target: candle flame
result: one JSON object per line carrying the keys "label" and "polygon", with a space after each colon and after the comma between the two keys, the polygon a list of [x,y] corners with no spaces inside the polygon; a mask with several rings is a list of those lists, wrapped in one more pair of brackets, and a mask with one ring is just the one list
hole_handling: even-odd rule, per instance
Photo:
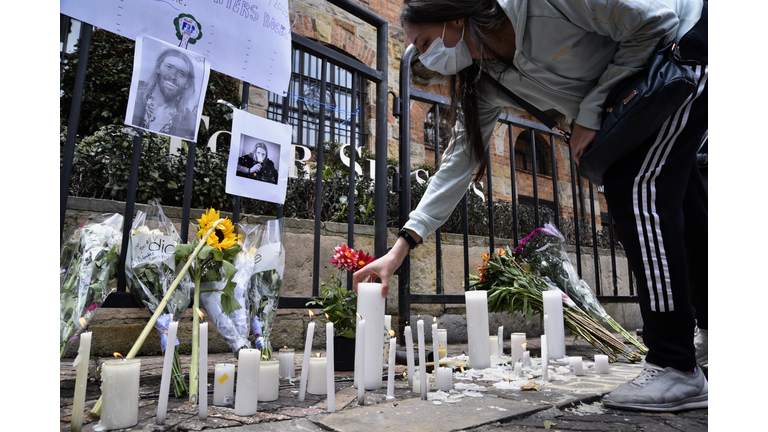
{"label": "candle flame", "polygon": [[510,381],[511,380],[507,377],[505,376],[503,377],[506,382],[509,383]]}
{"label": "candle flame", "polygon": [[287,349],[289,347],[285,346],[284,345],[284,349]]}
{"label": "candle flame", "polygon": [[123,358],[123,356],[118,352],[114,352],[113,355],[115,357]]}
{"label": "candle flame", "polygon": [[312,311],[310,310],[308,310],[309,315],[310,319],[313,319],[314,315]]}
{"label": "candle flame", "polygon": [[462,373],[464,373],[464,370],[463,365],[460,365],[461,374]]}
{"label": "candle flame", "polygon": [[392,330],[390,330],[389,333],[391,337],[394,337],[395,336],[395,332]]}
{"label": "candle flame", "polygon": [[319,359],[321,356],[321,354],[320,353],[316,353],[316,355]]}
{"label": "candle flame", "polygon": [[329,318],[329,316],[326,312],[325,314],[326,320],[330,319]]}
{"label": "candle flame", "polygon": [[81,325],[84,329],[87,325],[87,322],[84,317],[81,316],[79,319],[80,326]]}
{"label": "candle flame", "polygon": [[403,378],[406,378],[407,377],[407,373],[405,372],[403,372]]}
{"label": "candle flame", "polygon": [[523,349],[524,350],[526,349],[527,345],[527,343],[522,343],[521,346]]}
{"label": "candle flame", "polygon": [[269,360],[269,357],[266,355],[262,355],[263,359],[268,360]]}
{"label": "candle flame", "polygon": [[197,309],[198,314],[201,321],[204,320],[205,316],[205,314],[201,311],[203,310]]}
{"label": "candle flame", "polygon": [[433,323],[436,323],[436,317],[433,317]]}

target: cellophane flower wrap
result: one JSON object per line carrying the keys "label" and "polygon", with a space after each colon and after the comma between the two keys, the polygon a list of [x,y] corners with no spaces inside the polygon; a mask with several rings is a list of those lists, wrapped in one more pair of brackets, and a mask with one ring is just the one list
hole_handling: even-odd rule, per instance
{"label": "cellophane flower wrap", "polygon": [[272,358],[272,348],[269,340],[272,328],[277,311],[279,297],[285,265],[285,250],[282,242],[283,218],[268,221],[263,225],[263,229],[256,230],[255,234],[259,234],[261,239],[258,247],[253,256],[253,266],[251,270],[250,283],[248,290],[248,308],[252,331],[255,338],[255,347],[261,349],[263,355]]}
{"label": "cellophane flower wrap", "polygon": [[524,238],[513,252],[514,256],[530,268],[535,275],[546,278],[562,291],[582,309],[594,317],[602,320],[623,336],[630,343],[639,349],[642,354],[647,353],[647,348],[640,343],[616,322],[604,309],[585,281],[580,278],[568,256],[565,247],[565,238],[554,225],[550,223],[541,228],[537,228]]}
{"label": "cellophane flower wrap", "polygon": [[67,349],[85,329],[109,293],[109,281],[115,277],[122,237],[123,216],[119,214],[93,215],[72,233],[62,247],[60,255],[60,358],[64,355]]}
{"label": "cellophane flower wrap", "polygon": [[253,257],[261,240],[261,234],[260,225],[236,225],[242,233],[241,251],[234,258],[233,264],[237,271],[232,279],[236,284],[233,293],[234,300],[243,307],[228,314],[224,311],[221,300],[223,293],[223,288],[227,281],[223,280],[201,283],[200,301],[202,308],[206,311],[208,319],[235,353],[244,348],[251,348],[249,337],[250,329],[248,303],[248,289],[250,285],[250,278],[254,264]]}
{"label": "cellophane flower wrap", "polygon": [[[126,275],[126,285],[140,303],[153,315],[176,276],[175,253],[176,246],[180,243],[180,238],[171,220],[167,218],[158,202],[154,200],[148,207],[146,212],[139,210],[133,222],[126,257],[125,271]],[[179,285],[171,295],[165,307],[164,313],[158,317],[155,327],[159,334],[161,350],[166,352],[168,341],[168,329],[171,322],[180,320],[190,303],[190,283]],[[179,355],[174,351],[173,372],[174,395],[179,398],[187,389],[181,371]],[[178,339],[170,342],[175,346],[179,344]],[[189,276],[185,276],[185,281],[190,281]]]}

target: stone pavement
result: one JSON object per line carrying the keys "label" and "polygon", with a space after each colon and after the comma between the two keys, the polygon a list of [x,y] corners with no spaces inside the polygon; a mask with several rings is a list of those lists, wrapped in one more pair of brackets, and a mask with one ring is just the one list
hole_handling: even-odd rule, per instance
{"label": "stone pavement", "polygon": [[[296,352],[297,380],[281,380],[278,401],[258,403],[258,414],[247,417],[235,416],[233,406],[221,407],[212,405],[212,387],[209,388],[208,417],[205,422],[198,419],[198,407],[170,395],[165,425],[155,424],[163,357],[159,356],[142,357],[140,386],[139,423],[134,427],[122,430],[154,432],[215,430],[219,432],[276,431],[336,431],[343,432],[381,430],[404,431],[516,431],[520,430],[639,431],[707,431],[709,409],[691,410],[673,414],[665,413],[654,414],[608,409],[600,404],[601,397],[623,382],[630,380],[642,370],[642,365],[621,360],[612,364],[610,375],[599,375],[594,372],[592,360],[597,351],[584,340],[575,341],[566,336],[566,353],[571,356],[582,356],[585,363],[585,374],[579,377],[569,373],[564,365],[550,365],[550,381],[544,384],[538,374],[529,372],[519,380],[512,379],[513,384],[523,385],[531,381],[541,387],[528,390],[506,389],[503,376],[511,376],[511,370],[496,366],[482,372],[469,369],[462,374],[457,368],[453,379],[454,391],[450,393],[437,392],[432,382],[427,401],[412,392],[403,376],[406,365],[396,365],[395,400],[386,400],[386,377],[380,389],[366,392],[365,406],[358,405],[357,390],[352,388],[352,372],[336,372],[336,413],[326,413],[326,397],[308,394],[303,402],[298,401],[299,376],[303,353]],[[60,361],[60,431],[69,431],[75,378],[71,357]],[[84,432],[97,431],[98,419],[91,419],[88,414],[100,395],[99,383],[91,378],[86,393]],[[237,363],[233,353],[209,354],[209,385],[213,380],[214,363]],[[536,370],[540,353],[540,338],[528,338],[528,347]],[[448,356],[459,360],[466,351],[466,345],[449,345]],[[92,359],[90,375],[95,378],[95,362],[102,363],[106,358]],[[189,356],[181,355],[182,369],[187,372]]]}

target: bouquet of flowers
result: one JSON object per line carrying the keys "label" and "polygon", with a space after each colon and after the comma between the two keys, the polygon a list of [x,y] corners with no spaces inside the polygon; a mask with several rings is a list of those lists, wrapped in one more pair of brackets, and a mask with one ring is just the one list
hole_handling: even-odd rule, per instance
{"label": "bouquet of flowers", "polygon": [[547,223],[543,228],[538,228],[525,237],[513,252],[514,256],[527,265],[535,275],[548,278],[552,283],[563,291],[581,308],[594,317],[601,319],[624,337],[628,342],[636,347],[643,354],[647,353],[647,348],[631,335],[606,312],[598,300],[592,293],[586,282],[580,279],[565,250],[565,239],[555,226]]}
{"label": "bouquet of flowers", "polygon": [[342,288],[342,278],[345,271],[352,274],[374,261],[374,257],[361,250],[357,251],[343,244],[335,247],[333,256],[330,263],[339,269],[337,274],[331,276],[331,282],[322,284],[321,299],[308,302],[306,306],[320,306],[325,314],[326,320],[322,316],[318,317],[321,322],[332,322],[337,335],[342,337],[355,338],[357,296],[354,291]]}
{"label": "bouquet of flowers", "polygon": [[519,262],[510,249],[499,249],[493,254],[483,253],[483,265],[478,265],[479,275],[470,275],[469,290],[488,290],[489,312],[508,312],[512,314],[516,311],[522,312],[529,322],[534,314],[543,314],[542,292],[549,290],[560,290],[563,300],[563,315],[565,328],[589,342],[600,351],[608,356],[611,361],[616,361],[620,354],[632,362],[642,360],[641,356],[628,348],[625,344],[617,339],[592,317],[573,302],[570,298],[547,279],[536,276],[527,268],[527,264]]}
{"label": "bouquet of flowers", "polygon": [[236,303],[243,306],[226,314],[221,299],[224,294],[223,289],[227,282],[225,279],[208,282],[201,282],[200,287],[200,301],[208,316],[218,332],[226,341],[235,353],[244,348],[250,348],[251,344],[248,338],[249,334],[248,289],[250,285],[250,278],[254,264],[253,257],[258,246],[260,231],[260,225],[249,225],[243,226],[237,225],[245,231],[240,252],[235,256],[233,264],[237,271],[231,281],[236,284],[232,295]]}
{"label": "bouquet of flowers", "polygon": [[[191,244],[180,244],[176,246],[175,256],[177,272],[181,270],[188,260],[193,260],[188,272],[194,284],[192,346],[189,385],[190,402],[197,403],[198,387],[200,302],[201,286],[202,282],[223,282],[215,288],[209,288],[207,292],[221,292],[219,299],[223,313],[227,315],[242,307],[235,298],[234,291],[237,283],[232,280],[237,270],[231,262],[242,247],[237,243],[240,236],[234,232],[235,228],[232,222],[227,218],[220,220],[219,212],[209,208],[198,220],[198,238]],[[193,252],[199,245],[203,246],[195,257],[191,256]]]}
{"label": "bouquet of flowers", "polygon": [[86,223],[78,228],[63,245],[60,256],[60,359],[64,354],[66,349],[84,330],[109,293],[108,288],[109,281],[115,277],[122,237],[121,230],[123,222],[122,214],[105,214],[90,217]]}
{"label": "bouquet of flowers", "polygon": [[[140,303],[144,305],[150,313],[154,313],[175,277],[175,249],[181,240],[173,224],[164,214],[156,199],[149,207],[146,213],[138,211],[133,223],[126,256],[126,285]],[[165,314],[160,315],[155,323],[155,327],[159,334],[162,352],[167,349],[168,328],[171,321],[179,321],[189,305],[191,288],[182,284],[171,295],[164,310]],[[182,374],[178,351],[174,351],[172,378],[175,397],[180,397],[188,390]],[[178,346],[178,340],[170,342]]]}
{"label": "bouquet of flowers", "polygon": [[283,272],[285,267],[285,250],[282,243],[283,218],[269,221],[260,229],[252,231],[256,237],[261,237],[257,250],[252,255],[252,265],[247,297],[249,315],[255,338],[256,336],[255,346],[262,350],[262,354],[268,358],[272,358],[272,349],[269,339],[277,310]]}

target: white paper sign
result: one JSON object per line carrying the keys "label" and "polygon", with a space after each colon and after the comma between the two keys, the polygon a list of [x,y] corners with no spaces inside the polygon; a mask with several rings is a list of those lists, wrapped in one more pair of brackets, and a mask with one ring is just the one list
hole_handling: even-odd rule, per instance
{"label": "white paper sign", "polygon": [[175,243],[171,236],[151,234],[136,234],[131,236],[132,255],[132,259],[129,264],[135,267],[143,263],[160,262],[165,262],[171,269],[175,268]]}
{"label": "white paper sign", "polygon": [[254,268],[253,273],[256,273],[270,270],[277,269],[280,261],[279,261],[282,244],[280,243],[272,243],[267,245],[266,245],[259,248],[254,256]]}
{"label": "white paper sign", "polygon": [[288,177],[288,166],[290,162],[290,153],[293,148],[291,144],[291,125],[274,122],[240,110],[233,110],[232,135],[226,178],[225,193],[282,204],[285,200]]}
{"label": "white paper sign", "polygon": [[204,1],[182,0],[60,0],[60,13],[134,40],[143,35],[153,37],[203,56],[210,60],[210,68],[276,93],[281,94],[288,89],[291,63],[291,44],[288,0],[210,0]]}
{"label": "white paper sign", "polygon": [[203,56],[187,51],[154,38],[139,36],[136,41],[133,72],[126,115],[125,124],[153,132],[196,142],[210,70],[208,62]]}

